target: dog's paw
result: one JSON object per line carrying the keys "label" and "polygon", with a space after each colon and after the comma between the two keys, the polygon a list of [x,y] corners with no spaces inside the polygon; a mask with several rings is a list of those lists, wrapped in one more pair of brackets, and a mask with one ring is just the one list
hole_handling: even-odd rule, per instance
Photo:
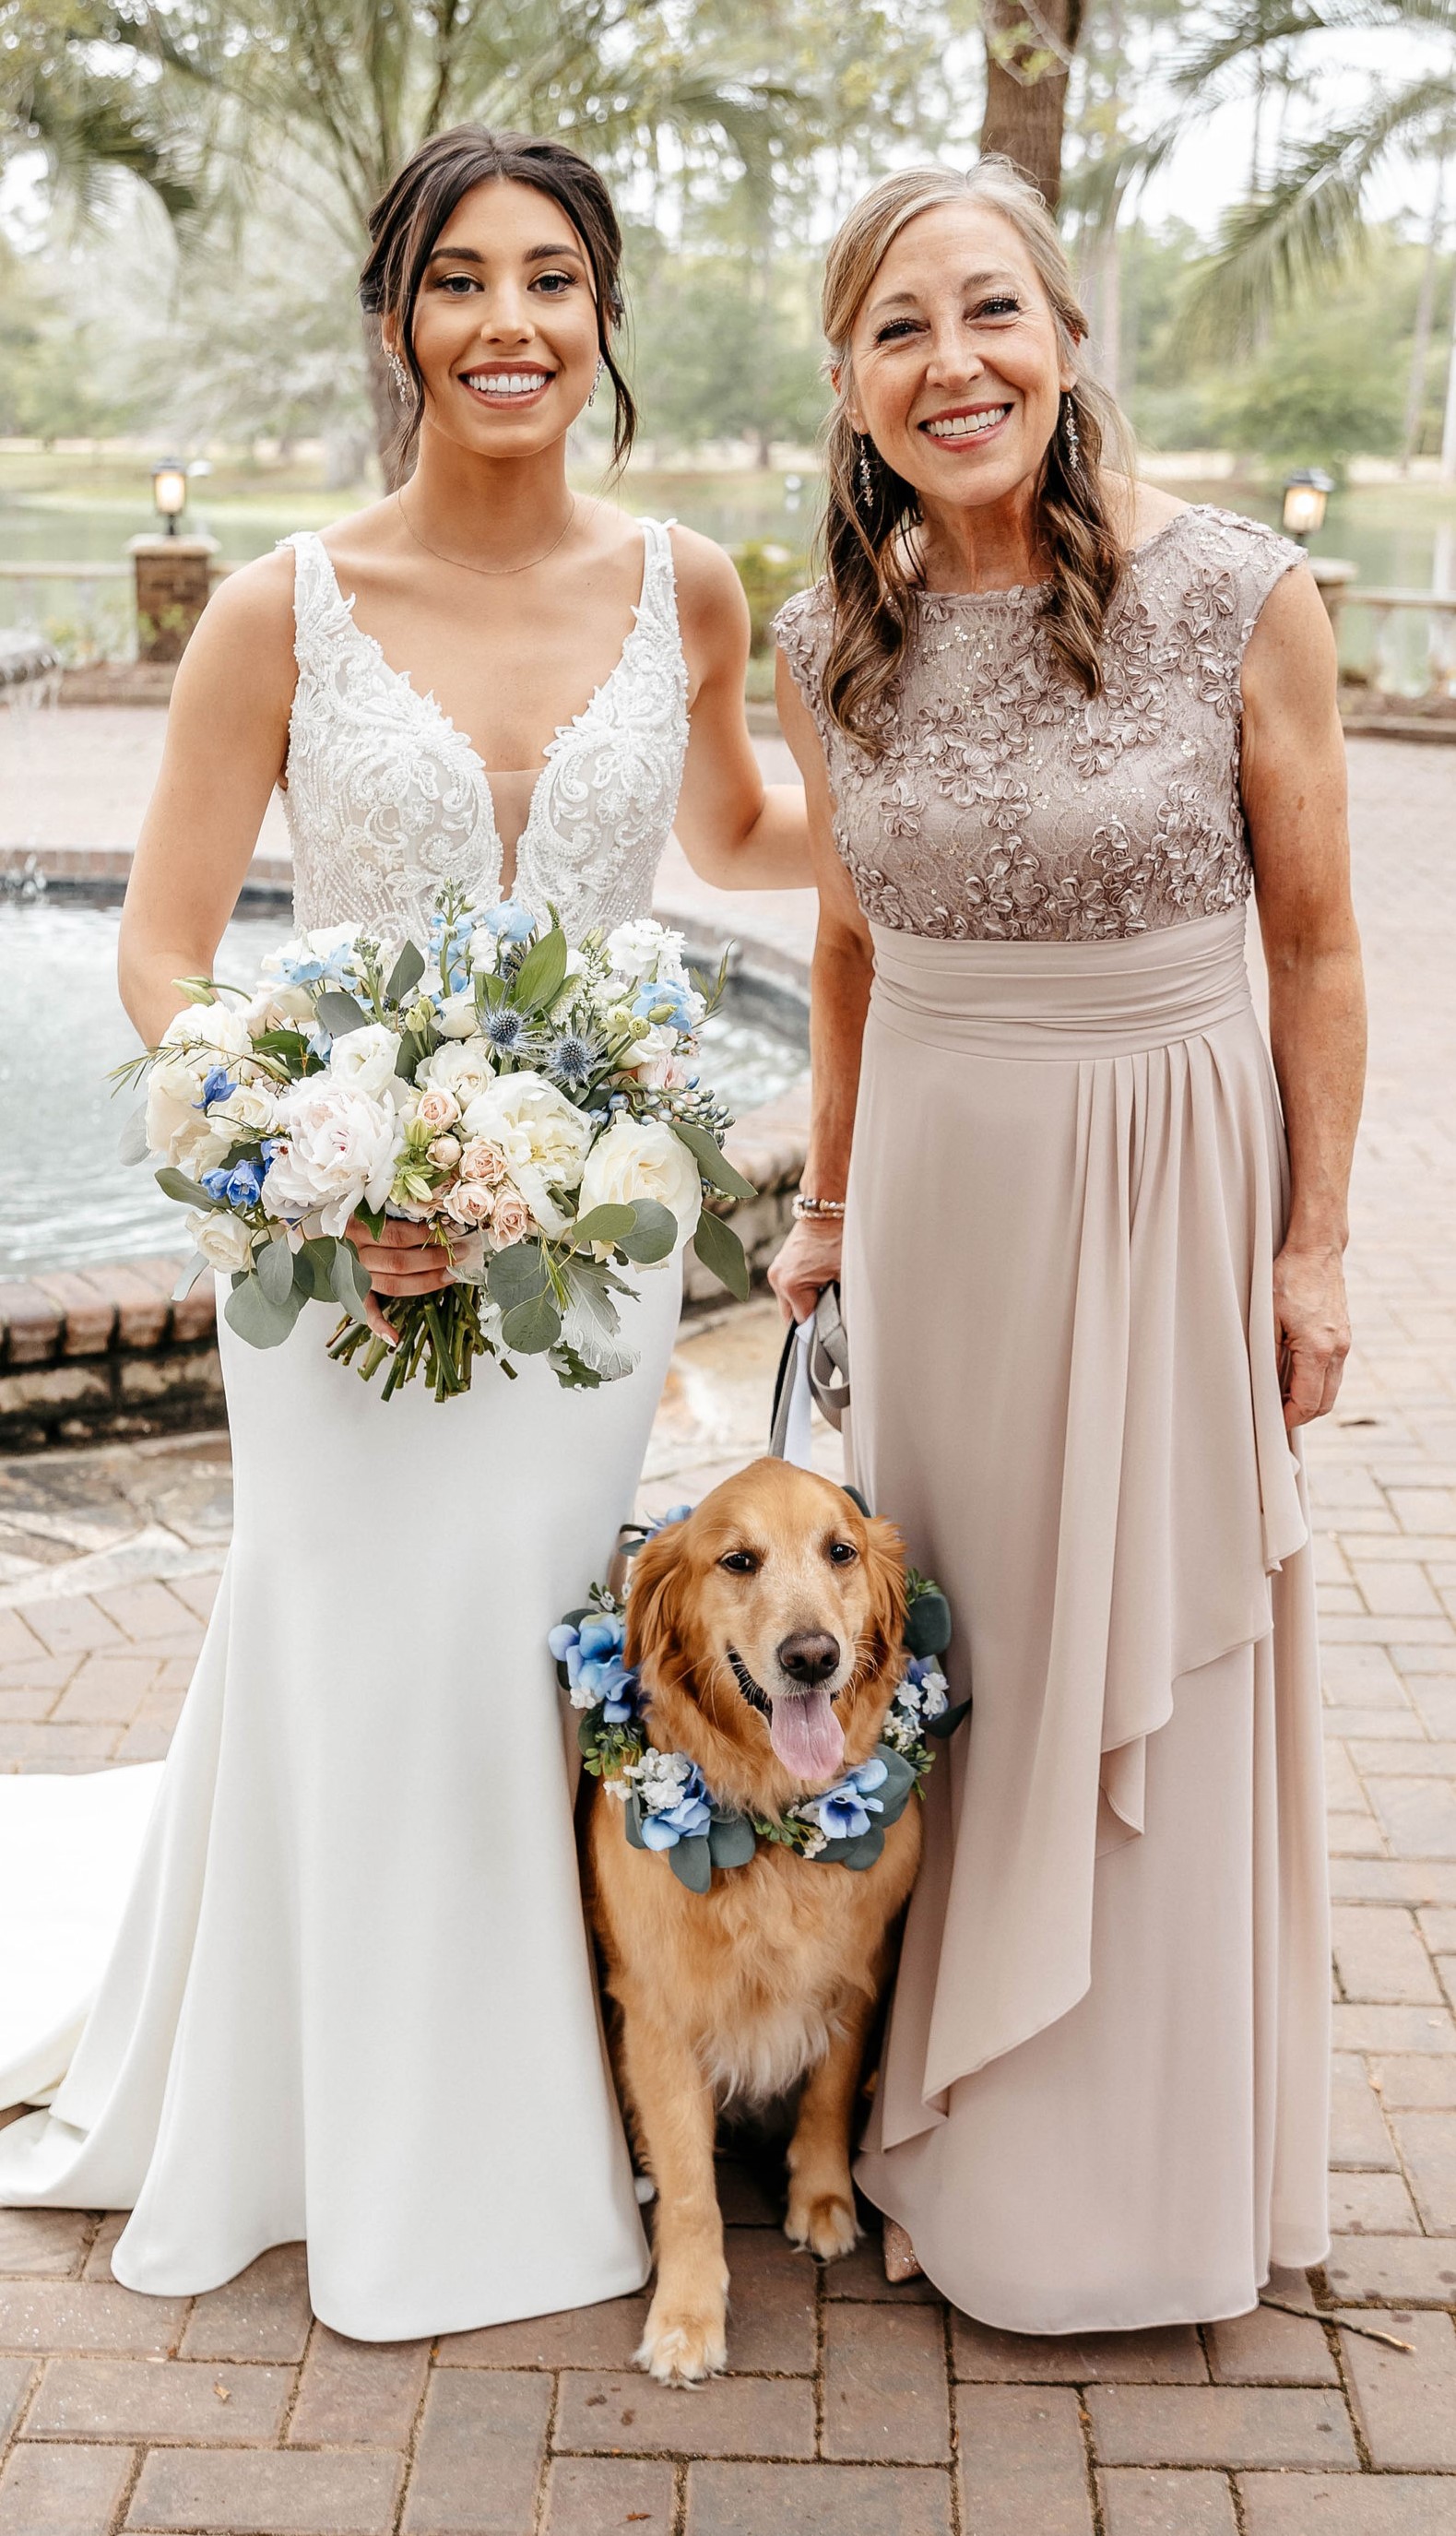
{"label": "dog's paw", "polygon": [[694,2313],[677,2304],[662,2306],[656,2301],[649,2314],[643,2340],[635,2356],[638,2366],[665,2385],[691,2385],[725,2370],[727,2358],[725,2310],[721,2304],[712,2311]]}
{"label": "dog's paw", "polygon": [[852,2251],[860,2234],[852,2196],[835,2190],[811,2192],[794,2189],[791,2194],[784,2232],[792,2246],[805,2249],[821,2260],[834,2260]]}

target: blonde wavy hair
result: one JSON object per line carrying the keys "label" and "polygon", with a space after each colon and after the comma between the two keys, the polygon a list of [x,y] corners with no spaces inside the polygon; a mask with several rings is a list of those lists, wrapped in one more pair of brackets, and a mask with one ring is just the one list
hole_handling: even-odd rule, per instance
{"label": "blonde wavy hair", "polygon": [[[967,171],[924,165],[883,178],[851,212],[829,247],[822,295],[822,319],[837,395],[826,438],[827,502],[822,542],[833,602],[833,633],[825,670],[824,701],[831,718],[852,740],[874,756],[885,748],[884,726],[912,627],[917,581],[906,534],[921,520],[918,495],[897,473],[876,457],[866,499],[857,472],[861,447],[847,411],[854,383],[850,348],[854,327],[889,248],[909,222],[925,210],[970,200],[996,212],[1016,229],[1049,301],[1063,363],[1072,365],[1089,332],[1062,246],[1041,196],[1005,158],[988,155]],[[1061,400],[1056,425],[1045,455],[1036,496],[1037,539],[1049,572],[1040,618],[1053,656],[1089,696],[1102,687],[1101,652],[1108,612],[1122,574],[1126,550],[1112,521],[1102,474],[1105,458],[1131,472],[1131,436],[1115,403],[1096,381],[1080,376]]]}

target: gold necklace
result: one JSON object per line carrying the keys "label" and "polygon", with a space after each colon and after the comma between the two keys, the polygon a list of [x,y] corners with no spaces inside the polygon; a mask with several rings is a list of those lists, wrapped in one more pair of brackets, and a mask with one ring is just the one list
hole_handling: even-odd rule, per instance
{"label": "gold necklace", "polygon": [[413,527],[404,506],[402,489],[396,491],[397,508],[409,534],[417,545],[432,557],[456,568],[467,569],[487,578],[512,577],[534,568],[547,559],[559,548],[574,523],[577,514],[576,497],[572,496],[567,520],[561,532],[542,552],[519,565],[507,567],[485,567],[445,555],[424,540]]}

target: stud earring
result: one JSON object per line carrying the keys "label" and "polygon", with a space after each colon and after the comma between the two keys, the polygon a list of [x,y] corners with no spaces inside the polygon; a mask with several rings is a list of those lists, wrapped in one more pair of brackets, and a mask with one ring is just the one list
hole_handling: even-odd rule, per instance
{"label": "stud earring", "polygon": [[1075,473],[1081,465],[1080,438],[1072,397],[1069,392],[1064,398],[1062,412],[1069,467]]}
{"label": "stud earring", "polygon": [[397,393],[403,401],[408,395],[411,383],[410,374],[400,354],[396,351],[391,351],[387,356],[391,377]]}
{"label": "stud earring", "polygon": [[866,433],[858,438],[857,473],[860,508],[868,514],[873,508],[876,491],[872,441]]}

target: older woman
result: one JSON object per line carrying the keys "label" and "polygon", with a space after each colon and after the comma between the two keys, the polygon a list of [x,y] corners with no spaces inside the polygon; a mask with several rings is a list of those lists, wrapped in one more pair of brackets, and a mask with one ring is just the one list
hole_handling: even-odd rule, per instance
{"label": "older woman", "polygon": [[[822,913],[815,968],[814,1122],[799,1221],[774,1278],[795,1315],[842,1267],[854,1364],[856,1476],[952,1594],[972,1728],[930,1785],[928,1834],[859,2181],[955,2303],[993,2325],[1046,2334],[1218,2317],[1249,2309],[1272,2264],[1311,2265],[1326,2251],[1327,1941],[1313,1587],[1297,1428],[1332,1406],[1348,1342],[1341,1259],[1362,1067],[1361,973],[1349,897],[1334,646],[1298,551],[1256,523],[1151,491],[1107,467],[1117,415],[1080,367],[1086,327],[1042,202],[1001,162],[895,174],[854,212],[830,251],[824,305],[835,385],[826,578],[782,614],[781,710],[817,825]],[[1250,1001],[1243,933],[1254,889],[1269,972],[1272,1071]]]}

